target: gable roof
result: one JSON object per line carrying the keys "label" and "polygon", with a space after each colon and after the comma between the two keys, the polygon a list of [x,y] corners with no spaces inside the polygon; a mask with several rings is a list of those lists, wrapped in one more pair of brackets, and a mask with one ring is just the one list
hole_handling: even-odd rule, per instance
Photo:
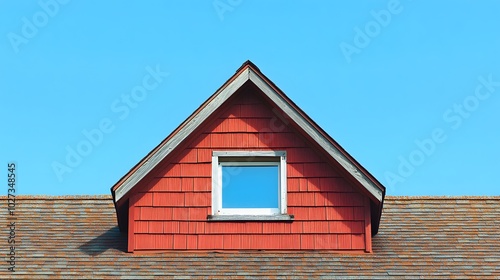
{"label": "gable roof", "polygon": [[[273,252],[168,252],[142,255],[126,253],[127,237],[117,229],[112,198],[107,196],[17,196],[16,215],[16,271],[14,275],[6,269],[0,269],[0,278],[85,278],[114,279],[122,277],[130,279],[174,278],[215,278],[219,279],[240,278],[302,278],[385,279],[420,278],[434,279],[467,278],[491,279],[500,277],[500,197],[386,197],[379,233],[373,239],[373,254],[354,254],[306,251],[281,253]],[[0,211],[0,219],[7,221],[8,211]]]}
{"label": "gable roof", "polygon": [[127,195],[140,181],[169,155],[214,113],[239,89],[247,83],[253,83],[272,104],[276,108],[301,131],[317,144],[328,157],[346,171],[351,180],[372,200],[372,227],[373,233],[377,232],[379,222],[385,194],[385,187],[351,156],[297,106],[277,87],[250,61],[246,61],[227,82],[210,97],[189,117],[175,130],[115,184],[111,189],[118,216],[118,222],[126,219],[121,217],[120,212],[126,212],[120,209]]}

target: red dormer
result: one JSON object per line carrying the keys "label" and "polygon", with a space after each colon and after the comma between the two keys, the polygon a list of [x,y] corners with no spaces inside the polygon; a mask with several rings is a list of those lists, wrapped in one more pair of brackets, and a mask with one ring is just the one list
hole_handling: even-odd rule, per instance
{"label": "red dormer", "polygon": [[371,252],[371,236],[377,233],[386,189],[337,143],[299,108],[252,63],[247,60],[233,76],[174,131],[111,188],[121,231],[128,232],[128,251],[209,250],[315,250]]}

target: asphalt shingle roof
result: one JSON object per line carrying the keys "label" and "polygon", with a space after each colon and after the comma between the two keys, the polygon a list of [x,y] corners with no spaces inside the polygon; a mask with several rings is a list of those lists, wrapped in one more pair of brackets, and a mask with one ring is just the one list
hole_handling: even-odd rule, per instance
{"label": "asphalt shingle roof", "polygon": [[[151,279],[160,277],[167,278],[202,278],[217,279],[240,278],[244,279],[267,278],[332,278],[351,279],[394,278],[423,278],[442,279],[459,278],[500,279],[500,197],[386,197],[379,233],[373,239],[373,254],[350,254],[319,252],[200,252],[172,252],[148,254],[126,254],[126,236],[118,230],[115,211],[111,196],[19,196],[16,200],[16,273],[7,270],[8,264],[4,261],[0,270],[0,278],[96,278]],[[5,261],[9,252],[7,240],[8,230],[4,229],[0,249]],[[0,211],[1,220],[7,225],[7,209]]]}

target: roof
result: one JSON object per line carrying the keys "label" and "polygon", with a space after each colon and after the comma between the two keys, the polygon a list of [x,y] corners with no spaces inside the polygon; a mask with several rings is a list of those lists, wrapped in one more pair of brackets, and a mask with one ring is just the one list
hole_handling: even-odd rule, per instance
{"label": "roof", "polygon": [[116,183],[111,189],[117,212],[119,225],[122,230],[126,228],[123,224],[127,222],[125,215],[127,211],[125,201],[129,193],[139,182],[168,156],[175,151],[177,147],[200,127],[211,116],[236,92],[246,84],[252,82],[280,113],[284,117],[289,120],[302,132],[308,136],[324,153],[328,157],[345,171],[349,179],[355,183],[372,201],[372,217],[373,233],[377,232],[385,191],[385,187],[350,155],[332,138],[311,119],[251,62],[246,61],[229,80],[228,80],[176,129]]}
{"label": "roof", "polygon": [[[279,253],[275,252],[171,252],[141,255],[126,253],[127,239],[117,228],[112,198],[108,196],[17,196],[16,201],[16,277],[21,278],[105,278],[152,279],[161,276],[178,276],[183,279],[213,277],[218,279],[239,278],[256,279],[276,275],[280,278],[334,277],[358,279],[385,278],[399,279],[404,277],[441,279],[477,277],[481,279],[500,277],[500,197],[386,197],[379,234],[373,238],[373,254],[354,254],[305,251]],[[13,276],[4,263],[0,273],[0,277]],[[6,221],[7,211],[0,211],[1,220]],[[4,242],[1,248],[5,254],[8,243]]]}

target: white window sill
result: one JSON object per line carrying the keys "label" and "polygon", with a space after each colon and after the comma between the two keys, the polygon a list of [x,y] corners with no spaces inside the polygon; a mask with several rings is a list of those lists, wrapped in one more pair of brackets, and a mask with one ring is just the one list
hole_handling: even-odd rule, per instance
{"label": "white window sill", "polygon": [[276,215],[208,215],[207,218],[208,221],[293,221],[294,219],[294,215],[283,214],[280,214]]}

